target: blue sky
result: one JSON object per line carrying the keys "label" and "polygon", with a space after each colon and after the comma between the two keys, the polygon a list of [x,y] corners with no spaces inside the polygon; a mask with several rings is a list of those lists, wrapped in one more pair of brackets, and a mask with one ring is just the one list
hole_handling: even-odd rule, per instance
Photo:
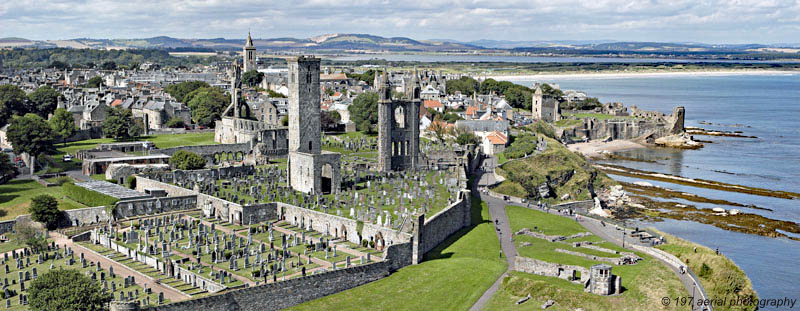
{"label": "blue sky", "polygon": [[434,0],[420,1],[325,0],[297,1],[197,0],[163,1],[139,0],[118,1],[14,0],[0,0],[0,37],[22,37],[30,39],[111,38],[139,38],[163,35],[182,38],[242,38],[250,28],[255,38],[293,37],[306,38],[328,33],[366,33],[384,36],[403,36],[418,39],[448,38],[467,41],[481,39],[516,40],[595,40],[695,42],[716,43],[800,43],[800,0],[711,0],[635,1],[601,0],[577,1],[541,0],[445,1]]}

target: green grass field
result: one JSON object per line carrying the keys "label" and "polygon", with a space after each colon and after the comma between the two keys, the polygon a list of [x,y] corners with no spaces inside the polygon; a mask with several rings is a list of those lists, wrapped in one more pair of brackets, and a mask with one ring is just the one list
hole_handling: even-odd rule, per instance
{"label": "green grass field", "polygon": [[478,299],[506,269],[504,258],[499,258],[500,245],[498,241],[485,204],[473,198],[472,204],[473,226],[463,229],[449,238],[436,248],[425,255],[425,261],[418,265],[408,266],[383,279],[349,290],[293,307],[292,310],[468,310]]}
{"label": "green grass field", "polygon": [[46,194],[53,196],[59,201],[59,209],[66,210],[87,207],[79,203],[66,197],[61,187],[45,187],[33,180],[12,180],[4,184],[0,185],[0,220],[8,220],[20,215],[27,214],[31,199],[37,195]]}
{"label": "green grass field", "polygon": [[[621,276],[623,291],[621,295],[605,297],[584,292],[582,284],[576,284],[562,279],[519,272],[513,272],[503,280],[501,288],[492,298],[485,308],[489,310],[541,310],[541,305],[549,299],[556,301],[555,305],[547,310],[574,310],[579,307],[588,310],[677,310],[674,305],[665,308],[660,302],[661,297],[677,297],[687,295],[678,278],[665,266],[658,261],[641,253],[636,254],[645,259],[635,265],[613,266],[612,274]],[[528,236],[517,235],[515,239],[520,256],[556,263],[589,267],[600,262],[581,257],[553,251],[557,248],[606,257],[616,257],[620,255],[593,250],[572,247],[570,243],[552,242]],[[570,218],[514,206],[507,206],[507,212],[512,231],[517,231],[523,228],[537,228],[547,235],[569,235],[587,230]],[[615,251],[625,250],[620,247],[607,242],[596,236],[579,237],[568,241],[585,241],[600,242],[596,245]],[[531,294],[531,299],[523,304],[517,306],[516,301]],[[532,243],[530,246],[521,247],[522,242]]]}
{"label": "green grass field", "polygon": [[[149,141],[153,143],[159,148],[169,148],[181,146],[204,145],[214,144],[214,132],[203,132],[201,133],[173,134],[164,134],[140,137],[132,141]],[[79,150],[94,149],[98,144],[105,143],[112,143],[117,141],[111,138],[102,138],[100,139],[94,139],[71,142],[65,145],[61,144],[55,145],[58,151],[56,159],[65,153],[74,154]]]}

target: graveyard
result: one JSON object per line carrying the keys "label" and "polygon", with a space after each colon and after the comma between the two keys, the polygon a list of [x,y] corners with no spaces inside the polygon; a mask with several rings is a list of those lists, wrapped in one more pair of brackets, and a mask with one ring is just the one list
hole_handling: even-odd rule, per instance
{"label": "graveyard", "polygon": [[135,302],[143,306],[163,304],[169,302],[162,293],[158,293],[140,282],[133,276],[123,277],[115,273],[113,267],[86,260],[83,252],[51,243],[46,250],[37,254],[33,253],[28,248],[3,254],[1,263],[4,268],[2,293],[3,299],[1,308],[7,310],[27,310],[27,290],[32,282],[42,274],[55,269],[75,269],[88,276],[95,282],[99,282],[104,290],[113,296],[113,300]]}

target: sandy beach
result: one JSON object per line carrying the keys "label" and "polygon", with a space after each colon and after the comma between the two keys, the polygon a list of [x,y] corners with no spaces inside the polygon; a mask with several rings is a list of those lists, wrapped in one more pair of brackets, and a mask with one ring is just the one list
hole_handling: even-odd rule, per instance
{"label": "sandy beach", "polygon": [[593,79],[622,78],[656,77],[675,76],[719,76],[742,75],[799,75],[800,71],[762,70],[720,70],[718,71],[708,70],[706,71],[654,71],[632,72],[610,72],[588,73],[571,73],[567,72],[561,73],[532,74],[518,75],[491,75],[481,76],[481,78],[491,78],[496,80],[517,81],[544,80],[558,78]]}
{"label": "sandy beach", "polygon": [[641,148],[646,148],[646,146],[627,140],[615,140],[608,142],[604,142],[600,140],[590,141],[591,142],[570,144],[567,146],[569,150],[580,153],[589,158],[600,157],[605,152],[611,152],[634,149]]}

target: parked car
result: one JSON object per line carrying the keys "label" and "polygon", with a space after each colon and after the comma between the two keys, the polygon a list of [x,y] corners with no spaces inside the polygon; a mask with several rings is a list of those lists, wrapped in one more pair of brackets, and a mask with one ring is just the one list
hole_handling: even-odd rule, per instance
{"label": "parked car", "polygon": [[62,158],[63,162],[71,162],[72,158],[72,156],[68,154],[65,154]]}

